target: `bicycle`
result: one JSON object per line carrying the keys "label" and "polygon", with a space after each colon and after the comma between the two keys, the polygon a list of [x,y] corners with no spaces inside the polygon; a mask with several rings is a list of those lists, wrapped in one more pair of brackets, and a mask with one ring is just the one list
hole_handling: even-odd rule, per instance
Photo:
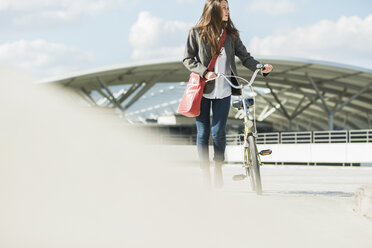
{"label": "bicycle", "polygon": [[[233,176],[233,180],[243,180],[246,178],[250,178],[251,185],[252,191],[255,191],[258,195],[262,195],[262,184],[260,172],[260,166],[263,166],[259,155],[263,156],[265,155],[269,155],[273,152],[269,149],[258,152],[256,143],[257,133],[256,123],[255,108],[255,97],[244,97],[244,87],[246,86],[250,87],[251,92],[255,92],[252,85],[258,73],[265,69],[262,64],[258,64],[256,69],[251,78],[249,82],[245,79],[241,77],[237,76],[227,76],[224,74],[218,72],[217,77],[224,77],[229,84],[233,87],[237,89],[241,89],[242,93],[239,97],[239,99],[232,102],[233,107],[244,111],[244,134],[241,135],[241,141],[243,141],[244,157],[244,162],[243,167],[245,170],[245,174],[241,174]],[[233,77],[241,80],[245,83],[238,85],[234,85],[228,77]],[[249,120],[249,110],[253,107],[253,120]],[[215,80],[217,78],[214,78],[206,81]]]}

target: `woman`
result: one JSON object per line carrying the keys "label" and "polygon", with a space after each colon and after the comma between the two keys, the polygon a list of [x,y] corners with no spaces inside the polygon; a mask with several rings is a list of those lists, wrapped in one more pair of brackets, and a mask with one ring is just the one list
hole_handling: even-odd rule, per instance
{"label": "woman", "polygon": [[[183,62],[186,68],[192,72],[194,72],[207,79],[213,79],[217,77],[216,73],[224,73],[227,75],[237,75],[235,60],[235,55],[239,58],[244,66],[253,71],[259,63],[248,53],[239,36],[239,33],[230,19],[228,2],[225,0],[207,0],[201,17],[197,25],[191,29],[187,41]],[[222,165],[225,158],[224,156],[226,144],[226,124],[230,107],[230,100],[232,94],[236,95],[242,93],[232,88],[224,78],[217,78],[217,79],[207,82],[203,93],[200,115],[196,117],[197,137],[197,147],[202,169],[204,173],[205,179],[209,180],[209,151],[208,147],[210,131],[212,132],[214,150],[215,174],[215,179],[216,187],[222,187]],[[220,52],[218,45],[223,28],[227,30],[227,35],[223,46]],[[207,67],[213,56],[219,54],[213,71],[208,71]],[[266,64],[263,73],[267,75],[272,69],[272,65]],[[210,124],[210,108],[212,108],[212,128]]]}

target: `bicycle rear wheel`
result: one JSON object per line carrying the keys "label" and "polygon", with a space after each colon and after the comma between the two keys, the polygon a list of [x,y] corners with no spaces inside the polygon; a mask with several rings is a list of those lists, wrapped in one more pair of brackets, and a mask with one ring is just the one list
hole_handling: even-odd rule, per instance
{"label": "bicycle rear wheel", "polygon": [[[256,193],[259,195],[263,194],[262,193],[262,186],[260,174],[260,170],[257,157],[258,155],[256,148],[256,147],[253,135],[248,137],[249,153],[249,158],[251,166],[251,170],[250,172],[251,176],[251,180],[255,185]],[[252,180],[252,177],[254,177],[254,180]]]}

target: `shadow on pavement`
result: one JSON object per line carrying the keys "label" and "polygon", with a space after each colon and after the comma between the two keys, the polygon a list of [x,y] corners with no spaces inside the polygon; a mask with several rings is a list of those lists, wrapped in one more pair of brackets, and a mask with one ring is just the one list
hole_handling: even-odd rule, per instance
{"label": "shadow on pavement", "polygon": [[267,191],[262,194],[265,196],[270,196],[287,195],[306,196],[312,196],[310,197],[317,196],[338,197],[354,197],[354,193],[339,191],[308,191],[302,190],[304,191]]}

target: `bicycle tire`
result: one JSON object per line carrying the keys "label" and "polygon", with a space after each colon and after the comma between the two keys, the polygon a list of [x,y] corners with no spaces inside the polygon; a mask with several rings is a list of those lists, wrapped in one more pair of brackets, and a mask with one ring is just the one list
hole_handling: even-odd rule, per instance
{"label": "bicycle tire", "polygon": [[262,194],[262,185],[261,181],[260,170],[257,157],[258,156],[255,143],[254,138],[253,136],[249,136],[248,139],[250,163],[251,163],[251,169],[254,170],[250,173],[254,176],[254,180],[256,191],[257,194],[260,195]]}
{"label": "bicycle tire", "polygon": [[249,152],[248,148],[245,148],[244,151],[245,166],[246,172],[246,176],[250,178],[250,184],[252,191],[256,192],[256,187],[255,178],[251,169],[249,168],[252,168],[248,165],[250,165]]}

